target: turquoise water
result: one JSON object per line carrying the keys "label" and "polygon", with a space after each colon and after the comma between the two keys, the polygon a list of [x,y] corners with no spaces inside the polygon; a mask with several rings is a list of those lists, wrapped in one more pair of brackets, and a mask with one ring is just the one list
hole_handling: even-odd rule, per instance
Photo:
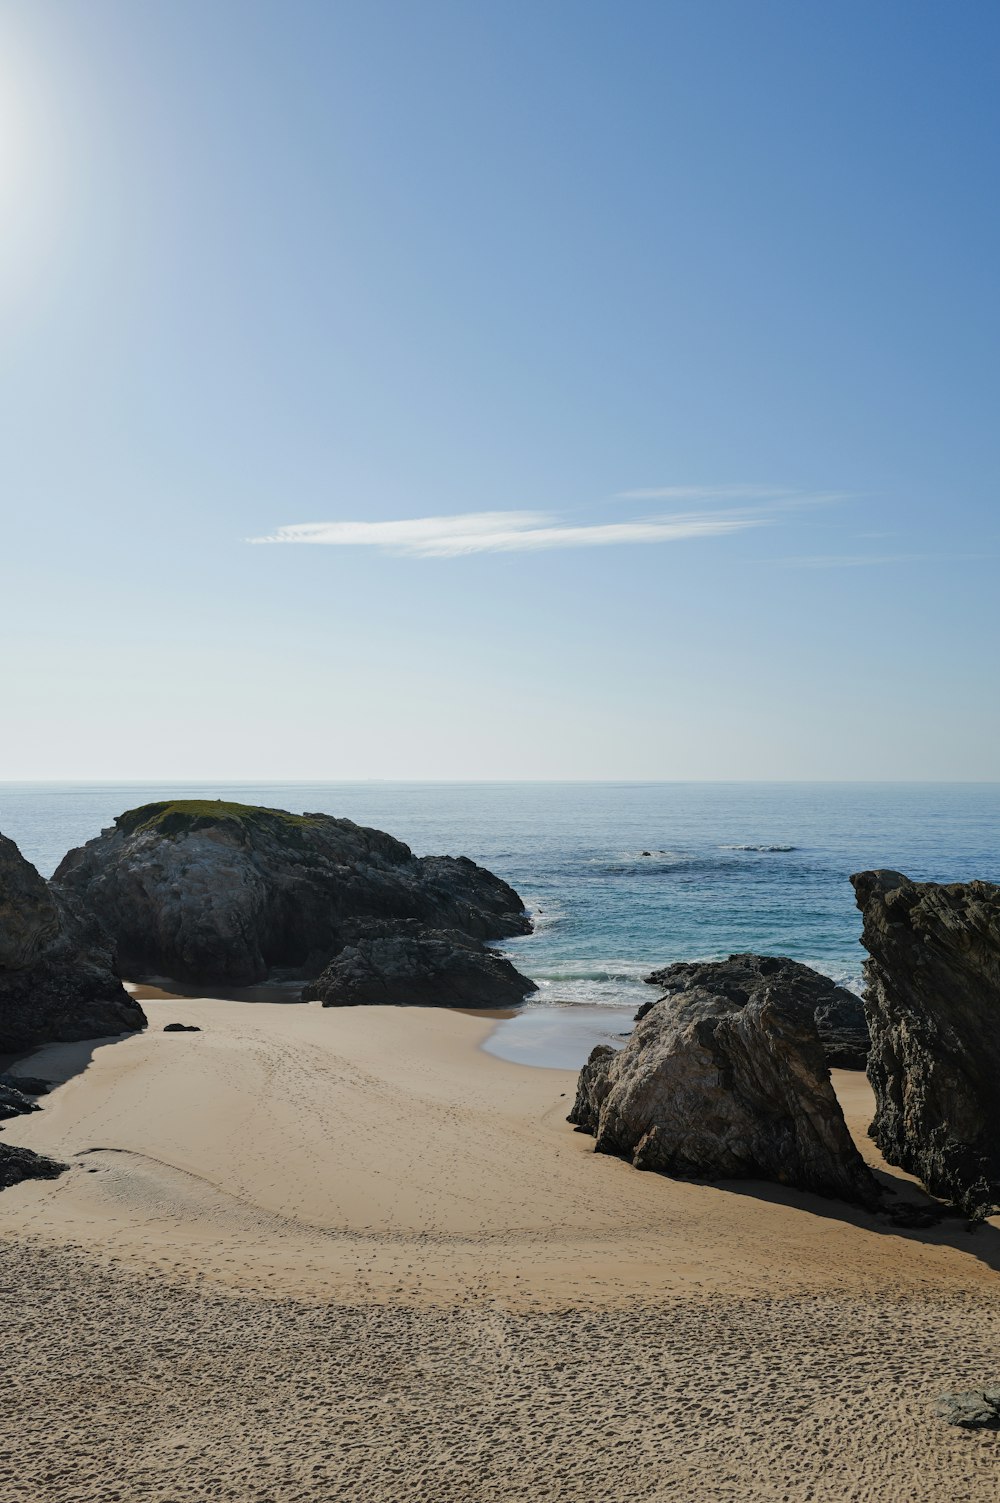
{"label": "turquoise water", "polygon": [[536,934],[504,944],[517,965],[541,985],[534,1002],[633,1007],[650,994],[640,979],[653,965],[750,949],[791,955],[856,988],[861,976],[860,926],[848,874],[869,866],[890,866],[921,880],[1000,879],[1000,784],[967,785],[803,784],[204,784],[0,785],[0,828],[48,876],[67,849],[92,837],[125,808],[166,796],[219,797],[341,815],[388,830],[418,852],[467,854],[512,882],[536,916]]}

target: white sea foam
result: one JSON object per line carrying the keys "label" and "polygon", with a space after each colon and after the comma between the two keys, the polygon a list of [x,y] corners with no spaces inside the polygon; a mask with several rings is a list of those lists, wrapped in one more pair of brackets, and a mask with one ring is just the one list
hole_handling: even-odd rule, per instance
{"label": "white sea foam", "polygon": [[766,853],[784,853],[796,851],[797,847],[790,844],[723,844],[717,849],[729,851]]}

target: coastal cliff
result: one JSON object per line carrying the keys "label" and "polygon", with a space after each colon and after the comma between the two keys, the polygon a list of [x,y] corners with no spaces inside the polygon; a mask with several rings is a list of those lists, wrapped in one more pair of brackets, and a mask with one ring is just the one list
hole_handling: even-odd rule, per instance
{"label": "coastal cliff", "polygon": [[[335,997],[370,1000],[406,1000],[404,983],[428,982],[426,997],[434,996],[434,977],[454,977],[472,954],[484,974],[491,962],[483,940],[530,932],[531,925],[518,894],[498,877],[464,857],[415,857],[407,845],[382,832],[321,813],[301,814],[224,802],[178,800],[150,804],[120,815],[111,829],[65,856],[52,880],[97,915],[118,944],[124,974],[202,985],[248,986],[276,974],[311,982],[352,945],[353,960],[341,959],[337,977],[316,984]],[[509,967],[507,998],[533,990],[532,983]],[[474,973],[467,968],[467,982],[457,992],[468,1005],[480,1005]],[[371,985],[381,954],[387,986]],[[359,925],[380,925],[359,947]],[[447,965],[442,934],[456,936]],[[453,999],[457,988],[443,986],[438,1000]],[[426,938],[413,948],[423,931],[435,931],[434,945]]]}
{"label": "coastal cliff", "polygon": [[117,974],[113,943],[95,920],[72,895],[45,881],[8,838],[0,836],[0,1053],[13,1053],[45,1043],[105,1036],[145,1027],[146,1019],[140,1006],[127,994]]}

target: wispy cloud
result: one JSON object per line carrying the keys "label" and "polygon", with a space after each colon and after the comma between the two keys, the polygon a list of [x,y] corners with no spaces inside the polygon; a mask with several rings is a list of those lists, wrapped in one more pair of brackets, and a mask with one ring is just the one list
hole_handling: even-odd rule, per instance
{"label": "wispy cloud", "polygon": [[374,547],[391,553],[425,558],[462,556],[476,553],[534,551],[556,548],[665,543],[695,538],[725,535],[768,524],[769,518],[762,514],[703,513],[649,517],[631,521],[589,525],[569,525],[546,513],[509,511],[372,522],[339,521],[296,524],[280,527],[270,535],[248,539],[253,544],[304,544],[346,547]]}

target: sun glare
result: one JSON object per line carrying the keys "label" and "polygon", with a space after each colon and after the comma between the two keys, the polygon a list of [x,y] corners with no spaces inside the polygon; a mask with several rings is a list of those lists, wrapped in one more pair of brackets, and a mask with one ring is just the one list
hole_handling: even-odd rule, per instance
{"label": "sun glare", "polygon": [[53,229],[60,191],[54,170],[57,155],[53,149],[50,101],[37,54],[7,27],[0,27],[0,294],[5,300],[21,298],[44,277],[45,247],[54,243]]}

